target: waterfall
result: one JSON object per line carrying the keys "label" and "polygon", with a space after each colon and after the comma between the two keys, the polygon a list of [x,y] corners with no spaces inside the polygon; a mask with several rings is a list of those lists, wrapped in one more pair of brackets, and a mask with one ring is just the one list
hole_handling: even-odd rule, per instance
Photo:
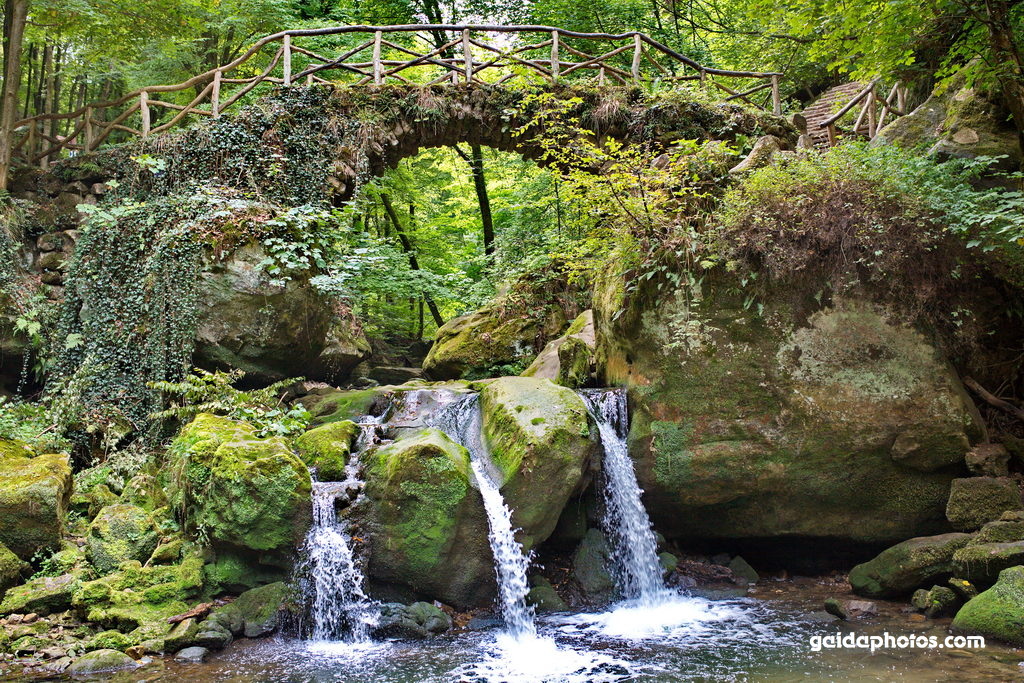
{"label": "waterfall", "polygon": [[363,587],[364,577],[352,551],[351,539],[344,523],[338,520],[335,505],[340,496],[348,500],[361,494],[363,482],[359,478],[358,453],[376,440],[381,419],[369,417],[360,422],[361,431],[345,470],[346,478],[340,482],[312,482],[312,525],[305,539],[302,573],[306,575],[302,583],[311,622],[310,636],[313,641],[332,641],[345,640],[355,643],[369,642],[369,630],[376,625],[379,615],[376,603],[368,598]]}
{"label": "waterfall", "polygon": [[515,539],[510,510],[502,498],[493,465],[488,457],[482,436],[481,413],[478,394],[460,399],[439,411],[434,419],[435,425],[469,450],[471,466],[484,503],[489,525],[489,539],[494,559],[501,611],[509,633],[512,637],[536,636],[533,608],[526,603],[526,596],[529,591],[528,576],[529,558]]}
{"label": "waterfall", "polygon": [[657,542],[650,519],[642,503],[642,490],[639,486],[627,446],[628,416],[626,392],[622,389],[605,390],[584,390],[580,393],[598,427],[604,452],[603,466],[605,477],[604,501],[606,510],[603,523],[610,542],[614,578],[624,598],[637,600],[641,605],[652,606],[662,602],[668,593],[662,580],[662,571],[657,553]]}

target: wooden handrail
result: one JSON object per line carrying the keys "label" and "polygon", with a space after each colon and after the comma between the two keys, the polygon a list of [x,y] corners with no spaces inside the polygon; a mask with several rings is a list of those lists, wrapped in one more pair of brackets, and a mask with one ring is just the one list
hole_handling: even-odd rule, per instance
{"label": "wooden handrail", "polygon": [[[445,82],[485,83],[480,74],[508,66],[525,66],[554,84],[571,75],[592,71],[603,85],[608,76],[623,84],[653,79],[640,68],[645,59],[656,69],[655,79],[704,81],[710,76],[757,79],[767,81],[738,95],[736,90],[711,82],[751,105],[746,95],[771,87],[773,112],[780,115],[779,73],[729,70],[707,67],[637,30],[623,33],[582,32],[544,25],[440,24],[405,24],[388,26],[358,25],[286,30],[264,36],[231,61],[175,84],[148,85],[111,100],[89,102],[71,112],[39,114],[16,121],[14,129],[28,129],[13,148],[25,147],[25,158],[46,160],[63,149],[92,151],[116,130],[145,137],[171,129],[191,114],[215,118],[260,84],[328,83],[319,74],[333,70],[356,75],[353,85],[383,85],[389,78],[410,86],[414,83],[398,72],[428,65],[442,70],[442,75],[428,80],[430,84]],[[333,58],[294,44],[297,38],[365,34],[369,39]],[[71,120],[71,132],[37,156],[36,148],[43,139],[41,121]],[[545,38],[524,44],[498,45],[473,37],[474,33],[503,34],[541,34]],[[257,76],[232,73],[272,44],[279,44]],[[385,39],[388,34],[410,34],[430,47],[421,52]],[[571,46],[566,39],[612,42],[627,41],[624,45],[585,51]],[[159,94],[180,92],[192,88],[198,93],[186,106],[160,99]],[[175,115],[163,123],[153,119],[154,107],[175,110]],[[297,73],[293,73],[293,56],[302,55],[311,61]],[[474,47],[497,55],[479,62],[471,53]],[[138,129],[123,124],[136,111],[142,119]],[[357,62],[347,60],[371,47],[373,57]],[[410,56],[406,61],[382,56],[383,49]],[[435,46],[432,35],[449,35],[443,46]],[[527,53],[545,49],[551,52],[542,58],[530,57]],[[495,80],[498,85],[517,75],[512,72]],[[99,113],[113,109],[119,109],[111,118]],[[281,76],[271,75],[281,65]],[[668,69],[657,59],[668,61]],[[622,55],[632,51],[631,60]]]}

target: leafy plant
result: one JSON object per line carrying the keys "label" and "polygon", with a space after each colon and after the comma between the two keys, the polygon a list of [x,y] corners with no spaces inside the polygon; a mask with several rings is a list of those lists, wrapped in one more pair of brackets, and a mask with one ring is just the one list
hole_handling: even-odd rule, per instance
{"label": "leafy plant", "polygon": [[151,382],[148,386],[162,393],[170,404],[167,409],[154,413],[151,417],[158,420],[174,419],[180,422],[187,422],[200,413],[211,413],[245,421],[254,426],[259,436],[290,436],[303,432],[312,417],[301,405],[290,408],[285,405],[282,398],[285,389],[302,378],[295,378],[280,381],[263,388],[249,391],[236,390],[233,385],[244,377],[245,373],[240,370],[210,372],[196,368],[180,382],[163,381]]}

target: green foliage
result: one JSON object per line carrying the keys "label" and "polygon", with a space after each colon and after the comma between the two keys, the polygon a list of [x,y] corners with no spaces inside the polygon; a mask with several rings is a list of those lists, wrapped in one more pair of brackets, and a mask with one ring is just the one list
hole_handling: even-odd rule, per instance
{"label": "green foliage", "polygon": [[159,381],[150,383],[150,388],[163,392],[171,407],[152,415],[154,419],[164,420],[172,418],[184,423],[191,420],[200,413],[211,413],[247,422],[255,428],[257,436],[264,438],[271,436],[291,436],[304,432],[312,416],[300,405],[290,409],[284,404],[282,397],[287,387],[302,380],[298,378],[283,380],[260,389],[245,391],[236,390],[232,385],[242,379],[245,373],[239,370],[210,372],[196,368],[180,382]]}
{"label": "green foliage", "polygon": [[20,440],[30,445],[38,452],[61,452],[67,450],[69,445],[56,430],[48,405],[0,397],[0,438]]}

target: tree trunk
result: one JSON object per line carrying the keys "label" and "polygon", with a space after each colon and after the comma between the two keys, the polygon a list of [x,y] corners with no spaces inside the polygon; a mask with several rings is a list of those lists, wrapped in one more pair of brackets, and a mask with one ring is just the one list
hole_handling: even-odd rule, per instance
{"label": "tree trunk", "polygon": [[1022,150],[1024,150],[1024,59],[1016,41],[1010,17],[1010,8],[1021,0],[985,0],[985,5],[990,46],[1004,100],[1014,120]]}
{"label": "tree trunk", "polygon": [[28,0],[5,0],[3,45],[4,51],[4,78],[0,98],[0,189],[6,188],[9,174],[13,137],[13,125],[17,118],[18,98],[18,90],[20,83],[20,59],[25,27],[28,11]]}
{"label": "tree trunk", "polygon": [[[421,270],[413,247],[391,202],[390,197],[382,192],[380,196],[382,204],[389,219],[393,226],[401,244],[403,252],[407,254],[411,269],[416,270]],[[434,301],[424,292],[423,297],[437,326],[442,327],[444,321]]]}
{"label": "tree trunk", "polygon": [[[50,41],[46,41],[43,50],[42,66],[40,76],[40,92],[41,105],[39,113],[44,114],[52,113],[54,99],[54,80],[53,73],[54,69],[53,50],[53,45]],[[47,119],[42,122],[42,150],[48,149],[52,144],[47,138],[53,134],[53,119]],[[40,159],[40,167],[45,170],[49,164],[49,157],[44,157]]]}
{"label": "tree trunk", "polygon": [[494,229],[492,215],[486,183],[482,150],[480,144],[472,144],[470,164],[471,168],[482,221],[484,249],[486,255],[491,256],[494,251]]}

